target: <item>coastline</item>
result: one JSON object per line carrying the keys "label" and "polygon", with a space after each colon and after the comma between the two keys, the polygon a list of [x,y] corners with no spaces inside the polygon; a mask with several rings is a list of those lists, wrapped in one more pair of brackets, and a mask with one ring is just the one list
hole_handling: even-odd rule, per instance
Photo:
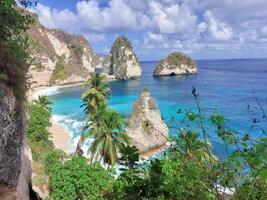
{"label": "coastline", "polygon": [[[51,139],[56,148],[62,150],[68,154],[70,154],[74,152],[76,147],[75,144],[72,144],[71,139],[72,134],[64,124],[59,122],[56,120],[55,115],[52,114],[51,119],[51,126],[49,130],[51,134]],[[28,101],[30,102],[38,98],[39,95],[44,95],[48,96],[53,94],[57,94],[59,89],[64,88],[72,87],[81,85],[85,82],[79,82],[75,83],[67,84],[63,85],[43,86],[32,88],[28,90],[27,97]],[[171,144],[167,143],[166,144],[160,147],[151,150],[147,152],[142,152],[140,153],[140,157],[145,160],[148,160],[160,154],[166,150],[170,145]],[[109,77],[107,81],[115,81]]]}
{"label": "coastline", "polygon": [[[71,140],[71,134],[69,130],[62,124],[55,120],[54,115],[52,115],[50,121],[51,119],[51,124],[52,124],[49,130],[51,134],[51,138],[56,148],[62,150],[70,155],[75,149],[74,145],[72,145]],[[69,87],[78,86],[83,84],[83,82],[80,82],[71,84],[64,85],[46,86],[42,86],[29,89],[27,96],[28,101],[31,102],[36,99],[40,95],[45,95],[56,94],[58,90],[58,89],[63,88]]]}

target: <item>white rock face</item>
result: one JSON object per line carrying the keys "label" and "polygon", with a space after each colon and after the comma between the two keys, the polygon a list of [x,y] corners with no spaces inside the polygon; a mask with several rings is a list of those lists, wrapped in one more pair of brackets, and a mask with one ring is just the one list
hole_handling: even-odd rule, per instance
{"label": "white rock face", "polygon": [[154,99],[150,95],[149,91],[144,90],[141,94],[136,102],[133,107],[131,116],[129,122],[129,127],[126,128],[126,133],[130,139],[131,143],[137,147],[143,156],[150,156],[158,151],[163,149],[167,144],[168,132],[168,128],[166,124],[163,120],[160,112]]}
{"label": "white rock face", "polygon": [[30,38],[31,50],[30,55],[35,58],[35,59],[29,70],[29,75],[31,84],[31,88],[56,84],[69,84],[83,81],[87,79],[89,74],[90,73],[95,71],[95,67],[99,64],[100,60],[94,52],[89,44],[83,37],[74,35],[70,35],[60,30],[48,29],[41,25],[36,18],[36,21],[31,27],[28,32]]}
{"label": "white rock face", "polygon": [[190,58],[183,54],[176,52],[169,55],[169,56],[162,60],[160,62],[156,67],[153,74],[157,76],[164,76],[181,75],[185,75],[196,74],[197,72],[197,67],[194,61]]}
{"label": "white rock face", "polygon": [[103,64],[104,66],[104,72],[108,74],[109,75],[114,75],[117,79],[124,80],[133,79],[141,76],[142,71],[140,65],[131,45],[127,38],[123,37],[120,37],[115,41],[109,54],[105,59]]}

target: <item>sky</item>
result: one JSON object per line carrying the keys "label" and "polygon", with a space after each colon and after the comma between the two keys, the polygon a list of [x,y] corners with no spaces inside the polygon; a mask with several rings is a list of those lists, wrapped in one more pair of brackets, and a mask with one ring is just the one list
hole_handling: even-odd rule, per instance
{"label": "sky", "polygon": [[134,49],[140,60],[158,60],[175,51],[186,53],[196,59],[251,58],[267,58],[267,0],[89,0],[85,1],[69,0],[39,0],[38,6],[32,9],[37,13],[40,21],[45,27],[60,29],[72,34],[82,35],[86,38],[93,48],[96,53],[107,54],[116,38],[121,35],[127,36],[131,42]]}

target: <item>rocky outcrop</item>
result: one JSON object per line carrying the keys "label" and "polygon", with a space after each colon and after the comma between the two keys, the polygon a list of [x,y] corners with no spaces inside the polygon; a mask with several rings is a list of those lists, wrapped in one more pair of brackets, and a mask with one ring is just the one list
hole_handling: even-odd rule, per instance
{"label": "rocky outcrop", "polygon": [[160,62],[156,67],[153,74],[156,76],[166,76],[181,75],[185,75],[196,74],[197,72],[197,66],[195,62],[189,57],[181,53],[177,52],[170,54],[169,56],[162,60]]}
{"label": "rocky outcrop", "polygon": [[94,72],[96,66],[100,64],[101,60],[93,51],[86,39],[81,36],[74,35],[70,35],[60,30],[48,29],[41,25],[38,21],[37,15],[35,17],[35,22],[28,31],[31,50],[30,49],[30,53],[34,59],[29,71],[30,82],[32,83],[31,87],[45,86],[53,84],[63,84],[79,82],[84,81],[87,77],[90,72]]}
{"label": "rocky outcrop", "polygon": [[151,156],[156,152],[166,147],[168,134],[168,128],[166,124],[163,120],[160,112],[154,99],[150,96],[150,92],[145,88],[136,102],[133,107],[129,122],[129,127],[126,128],[126,132],[132,144],[136,146],[139,150],[140,154],[144,156]]}
{"label": "rocky outcrop", "polygon": [[27,117],[22,103],[16,99],[11,88],[8,87],[3,84],[0,84],[0,200],[19,199],[26,200],[30,199],[31,179],[31,155],[27,146],[25,136],[27,120]]}
{"label": "rocky outcrop", "polygon": [[104,66],[104,72],[108,74],[109,75],[114,75],[116,79],[124,80],[133,79],[141,76],[141,72],[142,72],[140,65],[131,45],[127,38],[123,36],[122,36],[118,38],[117,39],[112,46],[110,52],[105,59],[103,64]]}

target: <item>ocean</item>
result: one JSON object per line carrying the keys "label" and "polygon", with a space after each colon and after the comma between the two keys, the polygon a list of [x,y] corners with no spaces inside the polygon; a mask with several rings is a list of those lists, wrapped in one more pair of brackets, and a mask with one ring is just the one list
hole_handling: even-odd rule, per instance
{"label": "ocean", "polygon": [[[129,118],[133,105],[143,88],[149,88],[151,95],[155,98],[164,119],[170,128],[170,134],[173,135],[179,134],[177,128],[172,125],[174,120],[178,125],[181,121],[183,115],[176,113],[180,109],[183,111],[196,111],[196,104],[191,92],[193,86],[196,88],[200,96],[200,103],[203,114],[207,117],[216,111],[226,117],[226,126],[241,133],[248,132],[255,117],[260,120],[259,125],[267,131],[267,121],[262,121],[262,114],[258,105],[256,98],[260,101],[261,107],[267,111],[267,59],[234,59],[232,60],[197,60],[198,70],[198,74],[189,76],[153,77],[153,71],[157,62],[141,62],[142,72],[142,77],[136,80],[122,81],[113,81],[109,82],[112,96],[108,102],[110,107]],[[71,133],[72,142],[75,143],[84,124],[84,115],[80,106],[82,102],[80,97],[84,90],[81,86],[76,86],[67,88],[51,89],[49,96],[52,100],[53,118],[58,122],[64,125]],[[213,145],[214,152],[219,156],[223,156],[224,153],[223,146],[213,129],[207,124],[207,128],[210,132],[211,137],[209,138]],[[252,131],[252,136],[256,138],[260,136],[261,132],[258,128]],[[193,126],[198,132],[199,128]]]}

